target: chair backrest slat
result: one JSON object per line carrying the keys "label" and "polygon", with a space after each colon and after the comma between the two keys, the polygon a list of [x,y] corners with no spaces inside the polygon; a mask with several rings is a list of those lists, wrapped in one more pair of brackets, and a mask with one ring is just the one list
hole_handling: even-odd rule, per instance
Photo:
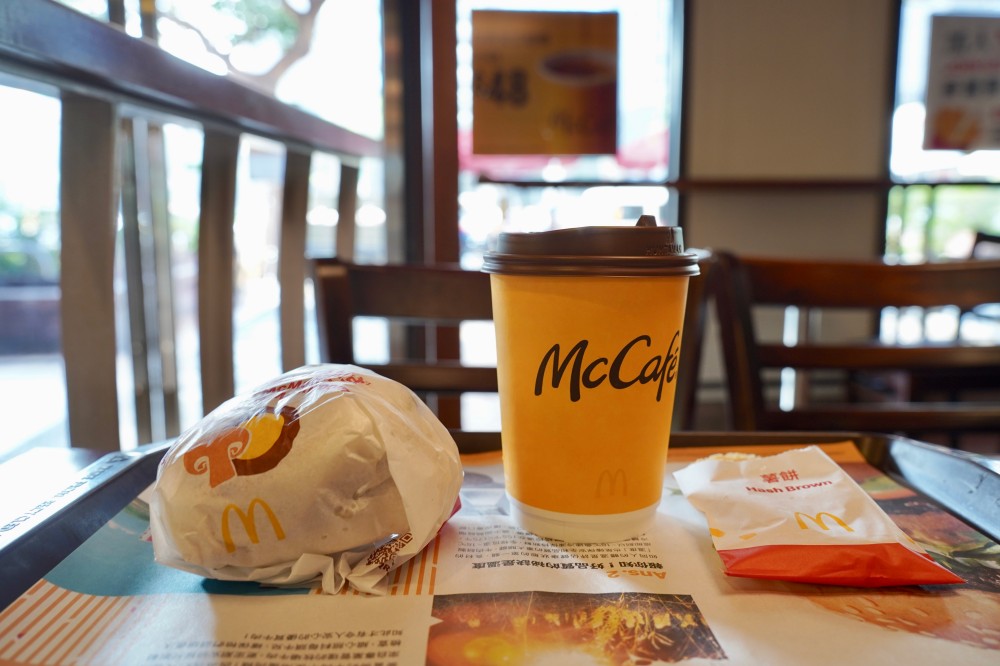
{"label": "chair backrest slat", "polygon": [[791,260],[743,257],[734,270],[742,271],[755,303],[824,307],[861,308],[904,307],[908,306],[929,307],[950,305],[964,308],[1000,300],[1000,260],[963,261],[917,264],[891,264],[874,261],[828,260]]}
{"label": "chair backrest slat", "polygon": [[492,320],[489,275],[478,271],[463,270],[456,266],[439,266],[351,265],[350,283],[355,315],[458,322],[466,320]]}
{"label": "chair backrest slat", "polygon": [[[316,258],[311,262],[320,335],[321,361],[356,364],[353,323],[356,317],[376,317],[403,324],[402,334],[420,340],[420,353],[393,355],[387,363],[363,363],[366,367],[406,386],[433,405],[441,405],[465,392],[493,393],[497,391],[496,367],[464,366],[456,359],[439,359],[436,346],[427,344],[427,339],[436,339],[436,327],[453,327],[464,321],[492,320],[490,282],[487,274],[451,265],[377,265],[355,264],[332,258]],[[454,426],[457,421],[456,404],[451,402],[448,417],[443,417],[461,451],[467,453],[500,448],[499,433],[464,431]]]}
{"label": "chair backrest slat", "polygon": [[[1000,391],[1000,335],[981,343],[925,341],[918,344],[888,344],[863,333],[854,340],[825,340],[821,335],[786,345],[764,337],[761,310],[793,306],[812,315],[827,310],[856,310],[874,315],[886,308],[954,306],[958,312],[983,304],[1000,303],[1000,260],[953,261],[906,265],[877,261],[761,258],[719,252],[716,297],[725,362],[731,421],[734,429],[832,429],[916,433],[935,431],[952,433],[971,430],[1000,431],[1000,401],[991,398],[977,401],[955,400],[936,402],[919,401],[913,392],[893,394],[887,402],[862,402],[852,391],[859,378],[880,377],[879,382],[896,382],[900,376],[909,388],[920,379],[935,389],[946,385]],[[797,376],[831,378],[830,372],[848,378],[846,393],[807,400],[786,410],[779,409],[768,381],[783,369],[798,370]]]}
{"label": "chair backrest slat", "polygon": [[772,344],[758,346],[758,359],[761,366],[774,368],[879,369],[895,369],[902,368],[926,370],[932,369],[1000,367],[1000,346],[972,345],[956,345],[898,346],[878,344],[872,345],[862,343],[855,345],[831,344],[805,344],[790,346]]}

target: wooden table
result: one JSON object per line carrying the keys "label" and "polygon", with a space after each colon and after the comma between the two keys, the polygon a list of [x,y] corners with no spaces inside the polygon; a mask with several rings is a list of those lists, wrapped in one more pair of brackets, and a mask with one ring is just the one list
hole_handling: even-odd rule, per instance
{"label": "wooden table", "polygon": [[[175,666],[309,663],[375,665],[483,663],[488,655],[513,661],[544,653],[555,663],[612,663],[699,658],[699,663],[740,664],[935,663],[996,664],[1000,654],[1000,579],[985,579],[960,588],[847,588],[725,577],[703,518],[685,500],[668,474],[665,497],[653,529],[643,537],[616,545],[570,545],[541,539],[515,528],[503,511],[503,483],[499,452],[468,457],[461,509],[419,555],[388,574],[386,596],[306,594],[262,589],[256,584],[213,581],[155,564],[145,533],[148,522],[137,494],[153,480],[161,448],[143,454],[108,455],[58,483],[53,504],[19,513],[28,519],[0,532],[0,664],[97,662],[109,666],[158,660]],[[914,503],[941,515],[948,534],[975,535],[978,550],[962,553],[964,563],[978,557],[1000,565],[1000,547],[980,532],[1000,536],[1000,477],[971,456],[895,437],[846,433],[683,433],[672,436],[669,472],[713,447],[756,446],[758,451],[812,444],[853,443],[864,456],[856,463],[885,478],[874,486],[902,510]],[[904,488],[896,490],[892,478],[911,484],[981,529],[978,533]],[[63,470],[43,453],[0,471],[0,480],[32,466]],[[86,453],[65,451],[67,465],[86,463]],[[924,525],[903,514],[907,527]]]}

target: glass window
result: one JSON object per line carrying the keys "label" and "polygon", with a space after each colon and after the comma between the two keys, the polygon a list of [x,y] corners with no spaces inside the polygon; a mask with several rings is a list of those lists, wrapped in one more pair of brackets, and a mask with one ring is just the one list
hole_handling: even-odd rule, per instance
{"label": "glass window", "polygon": [[0,108],[4,108],[4,121],[0,126],[0,188],[0,402],[8,415],[16,404],[17,418],[4,418],[4,436],[0,440],[0,458],[35,445],[66,445],[68,441],[66,390],[60,342],[60,311],[59,262],[61,239],[58,219],[60,106],[57,99],[21,89],[0,85]]}
{"label": "glass window", "polygon": [[[886,228],[886,257],[910,263],[972,256],[976,232],[1000,233],[1000,150],[924,150],[925,126],[925,105],[931,37],[931,22],[934,15],[1000,16],[1000,5],[993,0],[902,0],[901,9],[896,97],[891,136],[890,175],[897,184],[889,192]],[[882,337],[888,341],[952,340],[958,337],[974,341],[994,341],[998,334],[995,321],[960,314],[956,308],[933,309],[905,308],[885,311],[882,317]]]}
{"label": "glass window", "polygon": [[73,9],[79,12],[97,19],[106,21],[108,18],[108,0],[56,0],[56,1]]}
{"label": "glass window", "polygon": [[277,272],[278,244],[285,155],[285,148],[272,142],[245,135],[242,140],[238,165],[235,216],[233,229],[236,265],[233,321],[235,386],[238,395],[281,373],[278,307],[280,299]]}
{"label": "glass window", "polygon": [[[463,266],[476,269],[481,263],[482,253],[500,230],[539,230],[575,226],[633,223],[640,213],[654,214],[664,223],[670,222],[667,206],[670,194],[666,187],[635,184],[664,181],[668,176],[669,119],[673,102],[670,75],[672,3],[655,0],[459,0],[457,7],[458,31],[459,225]],[[472,11],[483,9],[533,11],[618,12],[618,121],[617,152],[612,155],[484,155],[472,153],[473,106]],[[593,187],[561,187],[568,180],[598,183]],[[531,186],[513,185],[513,181],[528,181]]]}
{"label": "glass window", "polygon": [[1000,150],[957,151],[924,149],[925,95],[926,91],[932,16],[958,14],[1000,17],[1000,5],[993,0],[904,0],[901,9],[900,41],[897,78],[896,107],[893,118],[890,169],[893,179],[901,185],[890,194],[887,227],[887,255],[909,261],[928,259],[969,256],[976,230],[1000,233]]}
{"label": "glass window", "polygon": [[349,2],[332,2],[324,0],[300,0],[296,2],[207,2],[203,0],[156,0],[158,39],[160,47],[182,59],[221,75],[229,73],[243,82],[349,130],[380,140],[384,131],[382,95],[382,37],[381,6],[379,0],[353,0]]}
{"label": "glass window", "polygon": [[199,128],[168,123],[163,127],[169,232],[170,277],[174,331],[179,422],[182,429],[195,423],[202,415],[202,400],[199,357],[198,304],[198,230],[200,207],[201,169],[203,134]]}
{"label": "glass window", "polygon": [[[383,134],[381,3],[377,0],[343,3],[309,0],[287,3],[204,2],[200,0],[156,0],[155,4],[158,45],[175,55],[211,71],[232,76],[333,123],[378,140]],[[45,398],[30,402],[31,414],[0,442],[0,455],[38,444],[65,445],[68,439],[63,361],[59,346],[58,258],[59,252],[58,186],[60,117],[56,90],[49,97],[0,86],[0,107],[5,108],[5,122],[0,129],[0,153],[18,158],[0,162],[0,309],[15,301],[20,313],[0,312],[0,398],[9,402],[26,392]],[[199,126],[166,124],[162,127],[169,233],[149,239],[155,254],[169,256],[168,266],[143,265],[141,279],[147,313],[129,312],[121,232],[116,266],[119,408],[123,449],[144,442],[136,398],[134,358],[130,346],[130,320],[146,316],[154,440],[162,437],[170,406],[154,403],[175,400],[180,428],[189,426],[202,416],[197,305],[197,257],[203,132]],[[236,389],[241,391],[281,371],[276,266],[285,148],[252,136],[243,136],[240,147],[234,232],[237,281],[234,312]],[[339,162],[334,156],[313,155],[306,253],[334,254]],[[358,260],[385,261],[386,249],[382,161],[365,158],[359,169]],[[99,20],[108,21],[107,0],[60,0],[63,5]],[[315,317],[307,287],[307,362],[318,360]],[[140,37],[140,0],[124,0],[126,33]],[[156,359],[155,336],[173,328],[173,361]],[[169,308],[170,316],[150,319],[148,311]],[[308,18],[281,13],[290,6]],[[163,271],[171,289],[163,292]]]}
{"label": "glass window", "polygon": [[[640,214],[653,214],[663,223],[673,223],[667,206],[671,194],[667,187],[647,184],[665,181],[669,176],[669,121],[673,104],[670,57],[675,50],[671,42],[673,3],[656,0],[459,0],[457,4],[457,45],[460,262],[466,269],[479,269],[483,255],[500,231],[534,231],[590,225],[633,224]],[[618,25],[617,137],[614,155],[529,155],[477,154],[473,152],[473,78],[472,13],[477,10],[498,10],[568,12],[616,12]],[[466,322],[460,330],[462,363],[473,365],[496,365],[493,323]],[[463,429],[498,429],[499,401],[491,394],[464,394],[461,399]],[[570,180],[593,183],[587,186],[569,185]]]}

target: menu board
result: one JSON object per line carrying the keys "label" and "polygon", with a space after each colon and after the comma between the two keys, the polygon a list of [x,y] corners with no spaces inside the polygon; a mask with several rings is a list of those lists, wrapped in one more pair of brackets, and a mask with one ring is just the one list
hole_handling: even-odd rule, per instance
{"label": "menu board", "polygon": [[569,544],[537,537],[516,527],[509,517],[499,453],[464,457],[465,478],[461,493],[462,507],[423,552],[390,573],[381,596],[346,590],[332,596],[310,588],[269,588],[257,584],[214,581],[155,563],[148,531],[148,507],[141,495],[35,585],[0,612],[0,665],[43,664],[274,666],[321,663],[354,666],[400,666],[412,664],[771,664],[942,663],[995,665],[1000,657],[1000,555],[997,544],[867,464],[851,442],[821,445],[905,531],[968,583],[958,586],[855,588],[728,577],[723,573],[704,518],[681,494],[671,472],[713,451],[697,448],[671,450],[664,497],[652,528],[640,537],[617,543]]}
{"label": "menu board", "polygon": [[925,149],[971,150],[1000,148],[1000,17],[941,15],[932,17],[931,44],[926,99]]}
{"label": "menu board", "polygon": [[562,12],[478,10],[472,12],[473,118],[473,154],[615,154],[617,141],[618,15],[613,12]]}

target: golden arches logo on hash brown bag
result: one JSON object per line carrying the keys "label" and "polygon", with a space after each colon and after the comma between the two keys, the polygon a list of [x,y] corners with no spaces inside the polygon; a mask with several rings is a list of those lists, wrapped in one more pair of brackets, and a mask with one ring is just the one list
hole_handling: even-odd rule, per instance
{"label": "golden arches logo on hash brown bag", "polygon": [[895,524],[867,493],[818,447],[811,446],[765,457],[743,457],[739,460],[711,457],[692,463],[674,474],[684,495],[707,519],[713,541],[727,575],[815,583],[867,587],[961,583],[965,581],[937,563]]}

